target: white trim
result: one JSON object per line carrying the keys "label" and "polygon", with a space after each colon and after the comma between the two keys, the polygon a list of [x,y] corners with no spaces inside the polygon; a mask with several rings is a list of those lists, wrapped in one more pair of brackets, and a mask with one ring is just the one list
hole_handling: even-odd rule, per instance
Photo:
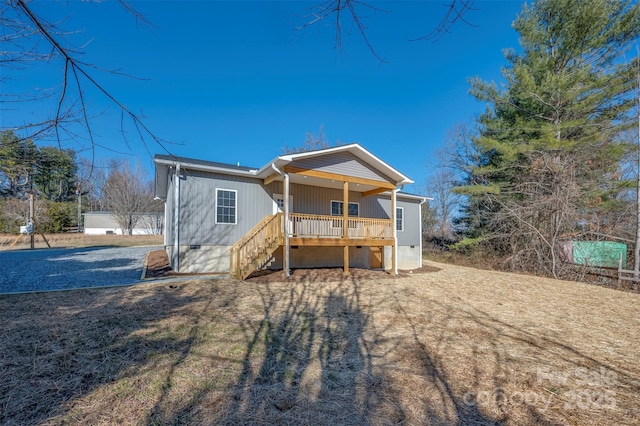
{"label": "white trim", "polygon": [[179,242],[180,220],[180,184],[181,178],[180,174],[181,166],[178,162],[175,167],[174,182],[174,201],[173,199],[174,207],[174,240],[173,242],[174,246],[172,256],[173,259],[175,259],[173,267],[174,271],[180,272],[180,249]]}
{"label": "white trim", "polygon": [[167,229],[169,225],[167,221],[168,218],[167,203],[165,199],[164,204],[164,219],[163,240],[163,245],[166,247],[168,244],[168,233]]}
{"label": "white trim", "polygon": [[392,231],[394,243],[393,250],[394,250],[393,257],[395,259],[394,270],[394,275],[398,275],[398,243],[397,232],[395,222],[396,224],[397,197],[398,189],[394,189],[392,192],[392,204],[394,208],[392,208],[392,219],[394,224],[392,228]]}
{"label": "white trim", "polygon": [[290,276],[290,233],[291,231],[289,222],[290,208],[289,202],[290,192],[290,178],[288,173],[284,173],[284,220],[285,244],[285,275],[288,279]]}
{"label": "white trim", "polygon": [[[396,224],[393,225],[396,226],[396,230],[399,232],[404,232],[405,217],[404,212],[404,207],[396,207]],[[401,216],[402,222],[401,220],[401,225],[402,225],[400,229],[397,229],[397,221],[398,219],[397,210],[401,210],[402,211]]]}
{"label": "white trim", "polygon": [[419,242],[419,252],[420,250],[419,257],[420,261],[419,264],[421,269],[423,266],[423,217],[422,208],[423,204],[430,198],[425,198],[419,205],[419,233],[420,237]]}
{"label": "white trim", "polygon": [[418,200],[422,202],[424,202],[428,200],[433,200],[433,198],[420,195],[406,193],[402,193],[398,192],[397,195],[397,199],[403,198],[404,199]]}
{"label": "white trim", "polygon": [[[233,189],[215,188],[214,219],[214,224],[229,225],[237,225],[238,221],[238,214],[239,210],[238,205],[238,191]],[[234,218],[234,222],[218,222],[218,210],[217,212],[218,205],[218,191],[224,191],[231,192],[235,193],[235,205],[234,207],[235,211]]]}
{"label": "white trim", "polygon": [[280,170],[272,163],[271,165],[272,169],[283,177],[284,181],[284,197],[285,201],[284,218],[284,225],[285,241],[283,265],[286,278],[290,277],[290,234],[289,220],[290,206],[288,202],[290,195],[290,188],[289,175],[285,173]]}

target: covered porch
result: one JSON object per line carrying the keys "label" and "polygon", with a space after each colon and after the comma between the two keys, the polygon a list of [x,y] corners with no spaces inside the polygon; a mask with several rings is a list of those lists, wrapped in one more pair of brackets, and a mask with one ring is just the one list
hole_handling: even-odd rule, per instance
{"label": "covered porch", "polygon": [[[237,278],[244,279],[253,271],[262,267],[278,248],[284,247],[283,267],[288,276],[288,253],[291,247],[297,248],[304,247],[343,247],[343,257],[344,273],[349,275],[349,247],[380,247],[389,246],[394,247],[394,228],[392,219],[349,217],[345,221],[344,217],[325,215],[290,213],[287,221],[285,213],[282,212],[268,216],[256,226],[230,249],[230,272]],[[395,256],[392,255],[392,274],[395,267]],[[346,222],[348,227],[343,227]]]}
{"label": "covered porch", "polygon": [[[396,198],[397,186],[395,182],[390,180],[375,179],[335,172],[330,169],[322,169],[302,161],[287,164],[280,169],[273,163],[272,167],[275,172],[263,180],[265,185],[276,180],[282,180],[284,188],[283,219],[284,249],[283,270],[288,278],[290,274],[290,246],[343,247],[343,267],[345,275],[349,275],[349,246],[391,246],[391,274],[397,274],[396,255],[397,238],[396,233]],[[291,211],[290,200],[290,182],[311,186],[342,188],[342,215],[301,214]],[[349,191],[359,192],[365,197],[386,192],[391,192],[391,219],[363,218],[349,215]]]}
{"label": "covered porch", "polygon": [[[361,247],[376,248],[382,257],[381,247],[391,247],[390,271],[393,275],[397,273],[396,249],[397,245],[396,224],[396,194],[397,188],[395,182],[345,175],[309,168],[286,165],[280,169],[273,165],[273,173],[263,180],[265,187],[275,181],[282,182],[283,197],[277,213],[267,217],[249,232],[231,248],[230,272],[242,280],[254,270],[264,267],[275,251],[282,246],[282,265],[285,276],[289,277],[291,268],[290,251],[292,247],[296,249],[307,247],[342,247],[342,263],[345,275],[349,275],[350,255],[350,248]],[[341,189],[342,196],[333,201],[337,208],[331,215],[303,213],[292,211],[290,191],[292,183],[298,186]],[[350,211],[350,191],[359,193],[362,198],[386,192],[390,194],[391,204],[390,217],[362,217]]]}

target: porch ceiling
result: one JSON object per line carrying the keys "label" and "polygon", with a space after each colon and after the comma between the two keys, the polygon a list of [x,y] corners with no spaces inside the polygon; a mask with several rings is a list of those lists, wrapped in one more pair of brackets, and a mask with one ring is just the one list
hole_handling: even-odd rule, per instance
{"label": "porch ceiling", "polygon": [[[343,190],[343,180],[328,179],[297,174],[290,174],[290,182],[293,183],[305,185],[333,188]],[[364,192],[380,188],[376,185],[364,184],[350,182],[349,187],[350,191]]]}
{"label": "porch ceiling", "polygon": [[[378,193],[394,189],[395,185],[389,182],[383,181],[378,181],[344,175],[340,175],[314,170],[300,169],[295,167],[287,166],[283,169],[290,175],[290,182],[303,185],[315,186],[339,189],[343,189],[343,184],[345,181],[349,182],[349,190],[364,193],[370,192],[373,193]],[[275,173],[265,179],[265,184],[274,181],[281,181],[284,179],[279,174]]]}

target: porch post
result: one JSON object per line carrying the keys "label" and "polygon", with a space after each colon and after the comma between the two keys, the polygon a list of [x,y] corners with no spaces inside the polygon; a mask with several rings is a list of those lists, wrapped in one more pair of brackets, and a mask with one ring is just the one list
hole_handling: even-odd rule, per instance
{"label": "porch post", "polygon": [[349,186],[348,181],[344,181],[343,186],[343,236],[345,243],[343,250],[343,255],[344,275],[349,275],[349,246],[347,245],[347,241],[349,237],[348,232],[348,205],[349,199],[348,194]]}
{"label": "porch post", "polygon": [[396,196],[397,188],[392,190],[391,203],[392,230],[393,239],[393,243],[391,255],[392,264],[391,267],[391,271],[392,275],[397,275],[397,242],[396,205]]}
{"label": "porch post", "polygon": [[285,172],[284,177],[284,226],[285,240],[284,251],[283,268],[285,273],[285,277],[288,278],[290,277],[290,245],[289,234],[290,236],[289,227],[289,214],[290,210],[289,199],[290,187],[289,174]]}

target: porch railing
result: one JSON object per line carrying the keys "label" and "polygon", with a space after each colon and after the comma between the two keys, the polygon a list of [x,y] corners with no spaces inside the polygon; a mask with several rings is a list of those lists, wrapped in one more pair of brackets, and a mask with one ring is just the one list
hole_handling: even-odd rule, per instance
{"label": "porch railing", "polygon": [[[276,249],[284,244],[284,216],[281,212],[266,217],[230,248],[230,275],[240,279],[244,279],[255,270],[260,268],[270,261]],[[344,216],[336,216],[294,213],[289,213],[289,235],[293,237],[310,238],[339,238],[343,237]],[[393,221],[389,219],[377,219],[371,218],[349,217],[347,221],[348,237],[352,239],[393,239],[392,227]]]}
{"label": "porch railing", "polygon": [[[291,236],[302,237],[329,237],[338,238],[343,236],[344,217],[340,216],[320,215],[313,214],[289,213],[290,224],[289,231]],[[389,239],[393,238],[392,224],[392,220],[388,219],[349,217],[347,220],[348,234],[349,238],[358,238]]]}
{"label": "porch railing", "polygon": [[275,249],[282,245],[284,233],[282,229],[283,217],[282,213],[268,216],[250,230],[244,237],[231,247],[230,252],[230,274],[236,278],[243,279],[269,259]]}

